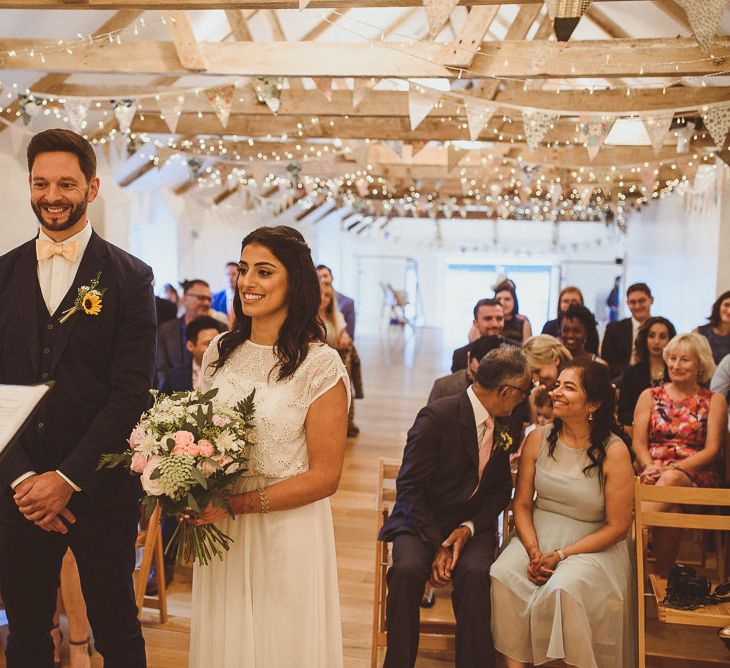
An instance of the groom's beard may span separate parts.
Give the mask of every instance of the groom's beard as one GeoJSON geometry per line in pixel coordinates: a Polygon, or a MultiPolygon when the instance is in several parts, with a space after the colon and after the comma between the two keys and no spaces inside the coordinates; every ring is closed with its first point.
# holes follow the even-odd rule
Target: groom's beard
{"type": "MultiPolygon", "coordinates": [[[[89,192],[87,189],[81,202],[72,207],[65,221],[56,223],[47,221],[43,215],[42,207],[49,204],[42,200],[39,205],[32,201],[31,206],[41,226],[46,229],[55,232],[63,231],[72,228],[85,214],[87,209],[89,192]]],[[[69,203],[65,200],[61,205],[69,203]]]]}

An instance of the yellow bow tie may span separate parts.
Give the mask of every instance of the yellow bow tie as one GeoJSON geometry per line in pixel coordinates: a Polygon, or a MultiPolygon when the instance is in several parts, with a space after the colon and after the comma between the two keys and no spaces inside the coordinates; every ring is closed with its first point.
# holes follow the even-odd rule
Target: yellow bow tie
{"type": "Polygon", "coordinates": [[[74,262],[77,258],[78,246],[78,241],[63,243],[58,243],[38,238],[36,241],[36,255],[38,260],[42,260],[51,258],[55,255],[60,255],[70,262],[74,262]]]}

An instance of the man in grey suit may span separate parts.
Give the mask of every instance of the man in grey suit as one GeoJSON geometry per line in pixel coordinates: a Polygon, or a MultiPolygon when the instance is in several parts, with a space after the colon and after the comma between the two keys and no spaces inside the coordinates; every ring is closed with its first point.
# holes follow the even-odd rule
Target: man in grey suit
{"type": "Polygon", "coordinates": [[[497,348],[505,342],[502,336],[486,335],[469,344],[467,352],[467,367],[436,380],[428,397],[428,404],[437,399],[458,394],[466,390],[471,385],[482,358],[490,351],[497,348]]]}

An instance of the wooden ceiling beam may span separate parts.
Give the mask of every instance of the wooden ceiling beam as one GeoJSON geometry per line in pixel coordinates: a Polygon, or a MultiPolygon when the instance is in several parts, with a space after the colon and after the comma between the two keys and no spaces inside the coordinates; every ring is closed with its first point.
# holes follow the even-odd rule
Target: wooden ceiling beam
{"type": "Polygon", "coordinates": [[[454,66],[461,66],[468,68],[476,57],[476,49],[480,46],[488,32],[492,23],[500,9],[500,6],[474,6],[470,10],[463,27],[456,40],[451,46],[450,60],[454,66]]]}
{"type": "MultiPolygon", "coordinates": [[[[193,10],[218,9],[298,9],[300,0],[83,0],[72,2],[68,0],[0,0],[0,9],[69,9],[78,10],[91,9],[193,10]]],[[[421,0],[311,0],[307,7],[312,8],[410,7],[422,6],[421,0]]],[[[459,4],[470,6],[477,5],[495,5],[508,4],[503,0],[459,0],[459,4]]],[[[542,4],[544,0],[509,0],[509,4],[530,5],[542,4]]]]}
{"type": "MultiPolygon", "coordinates": [[[[417,42],[412,44],[308,42],[256,42],[198,43],[202,54],[208,64],[207,74],[225,76],[398,77],[402,78],[433,77],[458,78],[460,72],[470,78],[602,78],[716,75],[724,72],[730,53],[730,37],[719,37],[713,48],[714,60],[707,59],[694,38],[579,41],[566,43],[525,41],[485,42],[480,55],[466,74],[458,68],[448,68],[450,47],[428,42],[417,42]]],[[[129,58],[130,45],[102,42],[80,47],[75,52],[59,51],[54,40],[0,39],[0,51],[17,53],[0,57],[0,68],[54,71],[175,75],[181,76],[189,72],[180,63],[174,43],[136,40],[133,44],[135,58],[129,58]],[[30,49],[46,52],[45,63],[30,55],[30,49]]]]}
{"type": "Polygon", "coordinates": [[[207,65],[204,57],[198,45],[189,16],[185,11],[173,11],[169,16],[170,20],[166,21],[166,25],[174,44],[180,62],[185,69],[195,72],[201,72],[207,70],[207,65]]]}
{"type": "Polygon", "coordinates": [[[249,13],[244,10],[226,10],[225,13],[234,38],[237,41],[254,41],[247,22],[249,13]]]}

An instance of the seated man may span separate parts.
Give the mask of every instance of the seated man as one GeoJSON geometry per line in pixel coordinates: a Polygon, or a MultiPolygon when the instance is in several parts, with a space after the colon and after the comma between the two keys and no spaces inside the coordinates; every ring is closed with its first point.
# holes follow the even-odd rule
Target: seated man
{"type": "MultiPolygon", "coordinates": [[[[473,329],[475,329],[479,337],[490,336],[502,336],[504,329],[504,321],[505,321],[503,309],[498,300],[491,298],[479,300],[474,308],[474,314],[473,329]]],[[[467,356],[469,344],[455,350],[453,354],[451,371],[454,373],[460,370],[467,368],[468,364],[467,356]]]]}
{"type": "Polygon", "coordinates": [[[396,503],[379,536],[380,540],[393,541],[393,563],[388,572],[388,591],[386,607],[388,642],[384,668],[408,668],[414,666],[417,657],[419,628],[419,607],[426,580],[440,587],[453,580],[454,589],[452,598],[456,621],[456,668],[492,668],[495,664],[495,654],[490,631],[490,586],[489,569],[494,556],[497,518],[509,501],[512,485],[507,448],[521,436],[493,426],[495,417],[506,416],[529,394],[531,388],[529,368],[522,352],[515,347],[505,346],[489,352],[481,361],[472,386],[459,394],[435,401],[421,410],[408,434],[402,465],[397,480],[396,503]]]}
{"type": "MultiPolygon", "coordinates": [[[[220,333],[227,329],[218,319],[205,315],[192,319],[185,328],[186,348],[191,357],[190,361],[185,362],[168,370],[165,374],[161,389],[166,394],[182,391],[189,391],[198,388],[202,379],[201,367],[203,355],[211,341],[220,333]]],[[[167,517],[162,520],[163,547],[166,547],[171,539],[177,525],[177,520],[173,517],[167,517]]],[[[164,554],[165,570],[165,579],[167,586],[171,583],[174,573],[175,559],[172,553],[164,554]]],[[[156,596],[158,592],[156,573],[153,565],[148,580],[146,594],[150,596],[156,596]]]]}
{"type": "Polygon", "coordinates": [[[466,368],[435,380],[427,401],[428,404],[438,399],[460,393],[473,383],[475,374],[484,355],[503,344],[505,340],[500,336],[482,336],[468,345],[467,356],[468,364],[466,368]]]}

